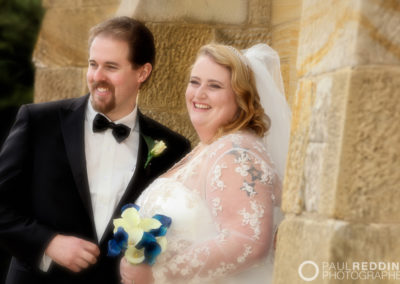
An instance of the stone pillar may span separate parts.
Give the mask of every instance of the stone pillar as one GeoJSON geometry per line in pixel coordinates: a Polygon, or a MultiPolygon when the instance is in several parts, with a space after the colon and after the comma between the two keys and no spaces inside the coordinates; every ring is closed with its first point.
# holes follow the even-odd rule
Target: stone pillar
{"type": "Polygon", "coordinates": [[[271,18],[271,46],[279,53],[281,66],[282,77],[284,81],[285,93],[289,106],[293,106],[297,84],[297,76],[296,63],[298,44],[298,36],[300,27],[301,7],[302,0],[273,0],[271,10],[272,13],[271,18]]]}
{"type": "Polygon", "coordinates": [[[396,0],[381,1],[375,0],[303,0],[297,63],[299,81],[294,103],[290,147],[283,194],[283,206],[286,216],[279,229],[274,276],[274,283],[399,283],[400,271],[388,269],[389,264],[399,265],[400,259],[400,190],[400,122],[400,2],[396,0]],[[303,281],[299,274],[299,268],[302,264],[301,275],[316,279],[311,281],[303,281]],[[368,271],[384,279],[366,278],[368,271]],[[380,267],[385,271],[373,268],[380,262],[386,263],[380,267]],[[347,274],[346,269],[353,273],[347,274]]]}

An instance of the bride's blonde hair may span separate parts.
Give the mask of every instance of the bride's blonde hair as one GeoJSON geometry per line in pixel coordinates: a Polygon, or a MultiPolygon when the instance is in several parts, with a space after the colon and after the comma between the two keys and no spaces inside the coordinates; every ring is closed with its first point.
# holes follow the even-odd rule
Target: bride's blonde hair
{"type": "Polygon", "coordinates": [[[239,109],[234,119],[229,123],[221,127],[214,138],[217,138],[229,133],[235,132],[239,130],[250,129],[254,131],[258,136],[263,137],[265,133],[270,127],[270,118],[264,113],[264,109],[261,105],[259,95],[256,88],[254,76],[252,71],[248,66],[243,55],[237,50],[230,46],[212,43],[201,47],[198,53],[197,58],[204,55],[211,57],[216,63],[227,68],[230,72],[231,76],[231,85],[234,92],[237,104],[239,109]]]}

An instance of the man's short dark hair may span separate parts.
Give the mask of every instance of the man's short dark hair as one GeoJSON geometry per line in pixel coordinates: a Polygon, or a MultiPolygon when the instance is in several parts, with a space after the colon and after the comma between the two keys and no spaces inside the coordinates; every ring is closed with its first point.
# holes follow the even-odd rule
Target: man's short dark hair
{"type": "Polygon", "coordinates": [[[115,17],[107,20],[91,28],[89,35],[89,49],[94,39],[94,38],[100,35],[109,36],[113,38],[127,42],[129,47],[129,56],[128,60],[132,63],[133,68],[138,68],[146,63],[150,63],[154,70],[155,60],[155,47],[153,34],[151,32],[142,22],[125,16],[121,17],[115,17]]]}

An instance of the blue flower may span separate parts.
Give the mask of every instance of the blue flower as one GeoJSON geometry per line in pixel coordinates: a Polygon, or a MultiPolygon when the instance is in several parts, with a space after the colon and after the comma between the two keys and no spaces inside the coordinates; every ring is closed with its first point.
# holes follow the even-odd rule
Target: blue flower
{"type": "Polygon", "coordinates": [[[121,214],[128,208],[134,207],[132,208],[134,208],[138,211],[140,210],[140,206],[137,205],[132,203],[129,203],[125,205],[121,208],[121,214]]]}
{"type": "Polygon", "coordinates": [[[165,226],[160,226],[159,228],[150,230],[149,233],[153,235],[155,237],[165,236],[167,232],[167,229],[169,229],[165,226]]]}
{"type": "Polygon", "coordinates": [[[169,228],[172,222],[172,219],[169,217],[161,214],[157,214],[152,217],[152,218],[156,219],[161,222],[162,225],[168,228],[169,228]]]}
{"type": "Polygon", "coordinates": [[[161,252],[162,250],[161,246],[158,243],[156,239],[151,233],[145,232],[144,233],[142,238],[136,246],[136,248],[140,250],[140,249],[144,248],[144,250],[145,262],[146,262],[151,265],[154,264],[157,257],[161,252]]]}
{"type": "Polygon", "coordinates": [[[108,241],[108,256],[112,256],[113,257],[118,256],[121,252],[127,248],[128,240],[128,235],[122,227],[119,227],[116,233],[114,233],[114,238],[108,241]]]}

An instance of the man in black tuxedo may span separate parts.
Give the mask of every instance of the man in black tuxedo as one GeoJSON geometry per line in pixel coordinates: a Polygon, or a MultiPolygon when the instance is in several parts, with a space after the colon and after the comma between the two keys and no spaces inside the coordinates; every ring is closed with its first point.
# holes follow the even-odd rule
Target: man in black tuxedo
{"type": "Polygon", "coordinates": [[[89,61],[87,80],[90,94],[79,98],[21,106],[16,121],[0,152],[0,246],[13,255],[6,283],[12,284],[27,283],[86,283],[120,283],[118,269],[119,259],[107,257],[107,244],[112,235],[112,219],[118,216],[123,205],[134,201],[150,182],[169,168],[189,151],[190,145],[185,138],[143,115],[135,105],[139,88],[149,77],[154,66],[155,50],[152,33],[141,23],[125,16],[108,20],[92,28],[89,43],[89,61]],[[145,166],[149,150],[144,138],[152,140],[163,140],[167,147],[163,153],[145,166]]]}

